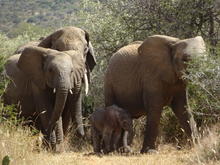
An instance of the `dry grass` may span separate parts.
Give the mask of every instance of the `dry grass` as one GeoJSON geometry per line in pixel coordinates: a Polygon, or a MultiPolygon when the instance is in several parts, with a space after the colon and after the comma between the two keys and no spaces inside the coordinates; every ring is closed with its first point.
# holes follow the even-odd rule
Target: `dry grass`
{"type": "MultiPolygon", "coordinates": [[[[36,146],[36,142],[40,143],[38,135],[33,136],[28,129],[22,129],[18,127],[9,128],[4,125],[0,125],[0,159],[7,155],[10,157],[11,161],[10,165],[79,165],[104,165],[102,164],[109,165],[131,165],[129,164],[141,165],[145,164],[146,165],[187,165],[192,164],[191,158],[192,160],[193,150],[187,149],[177,150],[173,147],[168,145],[159,145],[159,154],[146,154],[142,155],[138,154],[134,155],[124,155],[114,154],[106,156],[99,157],[94,155],[90,156],[87,154],[91,152],[91,147],[87,147],[83,152],[67,152],[60,154],[53,154],[43,150],[36,146]]],[[[206,164],[214,165],[220,162],[206,162],[206,164]]],[[[195,164],[196,162],[192,163],[195,164]]]]}
{"type": "Polygon", "coordinates": [[[209,129],[209,128],[203,132],[203,137],[199,142],[194,148],[194,153],[192,157],[191,162],[199,164],[203,164],[206,165],[207,163],[214,162],[219,162],[220,165],[220,129],[220,125],[218,124],[213,127],[214,128],[209,129]]]}

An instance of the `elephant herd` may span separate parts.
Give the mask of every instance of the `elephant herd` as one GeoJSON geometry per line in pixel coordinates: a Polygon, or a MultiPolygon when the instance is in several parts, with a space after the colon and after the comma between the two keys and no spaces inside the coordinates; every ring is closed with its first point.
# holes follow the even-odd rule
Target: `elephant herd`
{"type": "MultiPolygon", "coordinates": [[[[101,109],[97,109],[92,113],[90,118],[91,130],[94,152],[98,153],[102,152],[107,153],[117,150],[123,146],[124,152],[131,152],[130,144],[131,144],[133,137],[132,119],[145,115],[147,117],[146,121],[143,146],[140,153],[155,151],[156,148],[155,143],[157,137],[161,114],[164,106],[170,106],[178,119],[183,129],[189,137],[193,134],[195,123],[191,112],[187,110],[186,83],[182,78],[183,73],[186,69],[188,61],[192,58],[205,55],[205,44],[203,38],[199,36],[183,40],[176,38],[163,35],[154,35],[148,37],[143,41],[135,41],[123,47],[113,54],[108,65],[104,80],[104,87],[105,107],[101,109]]],[[[63,143],[64,138],[69,131],[70,127],[75,127],[78,137],[84,136],[83,120],[82,113],[82,88],[87,95],[90,83],[90,75],[96,64],[94,51],[87,32],[79,28],[71,26],[62,28],[36,42],[31,42],[20,47],[16,50],[15,54],[9,57],[5,65],[6,74],[11,79],[2,97],[5,104],[19,104],[19,110],[22,117],[32,120],[35,127],[43,133],[46,145],[50,146],[53,151],[61,152],[65,150],[63,143]]]]}

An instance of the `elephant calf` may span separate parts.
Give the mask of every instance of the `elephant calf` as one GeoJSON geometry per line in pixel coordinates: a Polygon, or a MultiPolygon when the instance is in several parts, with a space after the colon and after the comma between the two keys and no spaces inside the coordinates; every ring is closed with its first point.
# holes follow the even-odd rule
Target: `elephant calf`
{"type": "Polygon", "coordinates": [[[131,150],[129,146],[128,145],[128,139],[131,143],[133,132],[133,127],[132,120],[129,114],[127,111],[114,105],[107,107],[104,109],[98,109],[92,113],[90,120],[91,124],[91,131],[93,144],[93,148],[95,153],[100,153],[102,148],[104,153],[108,153],[112,151],[114,151],[120,147],[119,141],[123,132],[123,147],[126,153],[127,152],[131,152],[131,150]],[[102,142],[104,142],[104,145],[102,145],[102,142]]]}

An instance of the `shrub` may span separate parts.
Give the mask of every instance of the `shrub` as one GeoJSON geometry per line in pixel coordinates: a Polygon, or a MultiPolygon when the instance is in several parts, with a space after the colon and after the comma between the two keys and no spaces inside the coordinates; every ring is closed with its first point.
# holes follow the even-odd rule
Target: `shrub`
{"type": "Polygon", "coordinates": [[[200,126],[209,125],[217,122],[220,117],[220,68],[219,64],[220,58],[220,54],[219,50],[216,50],[217,54],[215,56],[209,52],[205,58],[197,58],[192,60],[189,64],[188,70],[189,74],[185,76],[189,83],[188,85],[189,99],[189,104],[194,114],[197,121],[199,127],[200,126]]]}

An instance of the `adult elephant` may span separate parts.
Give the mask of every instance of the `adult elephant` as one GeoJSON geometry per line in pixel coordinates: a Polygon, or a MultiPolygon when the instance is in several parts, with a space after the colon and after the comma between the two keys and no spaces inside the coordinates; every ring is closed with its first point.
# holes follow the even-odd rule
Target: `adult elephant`
{"type": "Polygon", "coordinates": [[[78,55],[83,57],[85,59],[86,69],[88,80],[90,83],[90,73],[93,69],[96,64],[96,60],[94,54],[93,48],[89,38],[89,34],[86,31],[76,27],[70,26],[69,27],[65,27],[58,30],[46,37],[40,42],[38,46],[46,48],[49,48],[54,49],[60,51],[74,50],[78,52],[78,55]]]}
{"type": "Polygon", "coordinates": [[[133,118],[137,118],[143,115],[147,115],[146,125],[143,145],[141,151],[143,153],[154,150],[156,138],[158,134],[158,128],[162,110],[164,106],[170,106],[179,120],[181,125],[187,134],[191,137],[192,131],[189,122],[195,125],[192,114],[186,109],[187,102],[186,95],[186,84],[182,78],[182,73],[186,68],[186,62],[193,56],[202,55],[205,51],[205,45],[202,37],[198,36],[197,37],[183,40],[180,39],[162,35],[154,35],[147,38],[143,43],[137,42],[124,47],[117,51],[111,58],[105,76],[104,88],[105,100],[105,105],[108,106],[115,104],[129,111],[133,118]]]}
{"type": "Polygon", "coordinates": [[[21,108],[21,115],[26,118],[30,118],[36,121],[37,128],[41,130],[52,147],[56,151],[63,151],[63,146],[62,144],[64,135],[67,131],[71,116],[77,125],[77,130],[80,135],[84,135],[84,131],[82,123],[81,94],[82,83],[86,68],[84,56],[80,56],[76,50],[72,50],[60,52],[56,50],[32,46],[34,47],[26,47],[22,52],[22,54],[18,54],[10,57],[7,61],[5,67],[7,75],[12,79],[5,91],[4,96],[4,100],[7,104],[20,102],[21,108]]]}

